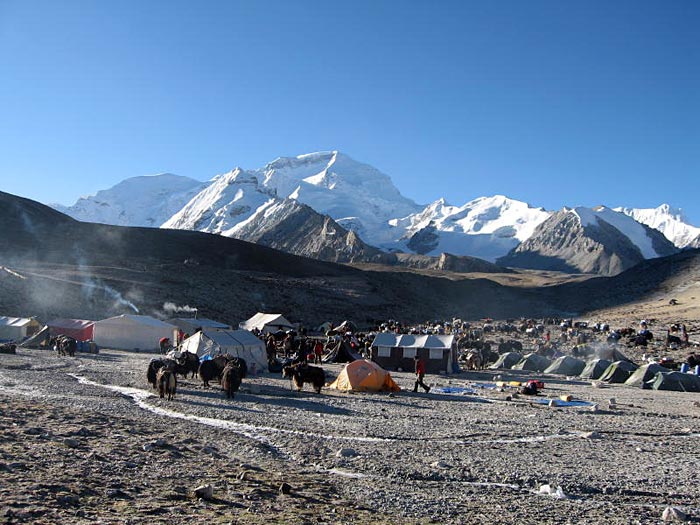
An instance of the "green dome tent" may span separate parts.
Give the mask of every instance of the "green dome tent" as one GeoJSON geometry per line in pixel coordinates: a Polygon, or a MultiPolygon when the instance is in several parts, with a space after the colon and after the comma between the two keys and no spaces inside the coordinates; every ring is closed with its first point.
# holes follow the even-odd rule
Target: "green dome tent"
{"type": "Polygon", "coordinates": [[[627,361],[614,361],[605,371],[599,379],[606,382],[613,383],[624,383],[639,366],[627,361]]]}
{"type": "Polygon", "coordinates": [[[587,362],[586,366],[581,373],[579,377],[586,379],[599,379],[606,370],[612,363],[611,361],[604,359],[594,359],[587,362]]]}
{"type": "Polygon", "coordinates": [[[649,388],[649,386],[645,384],[655,378],[656,374],[660,372],[668,372],[670,370],[656,363],[649,363],[638,368],[625,382],[626,385],[636,387],[649,388]]]}
{"type": "Polygon", "coordinates": [[[586,362],[569,356],[561,356],[553,361],[549,367],[544,370],[544,373],[551,374],[557,374],[571,376],[578,376],[583,371],[586,366],[586,362]]]}
{"type": "Polygon", "coordinates": [[[684,392],[700,392],[700,377],[692,374],[677,372],[658,372],[652,381],[646,384],[654,390],[666,390],[684,392]]]}
{"type": "Polygon", "coordinates": [[[524,356],[517,364],[511,368],[515,370],[524,370],[542,372],[550,366],[551,361],[547,358],[534,353],[531,353],[524,356]]]}
{"type": "Polygon", "coordinates": [[[515,352],[508,352],[500,355],[496,362],[488,367],[490,369],[508,369],[512,367],[521,361],[523,357],[521,353],[515,352]]]}

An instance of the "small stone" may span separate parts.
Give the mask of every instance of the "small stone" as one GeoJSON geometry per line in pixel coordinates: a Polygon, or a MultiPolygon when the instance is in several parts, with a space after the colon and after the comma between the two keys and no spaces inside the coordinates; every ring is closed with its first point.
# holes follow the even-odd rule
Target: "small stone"
{"type": "Polygon", "coordinates": [[[440,461],[433,462],[431,465],[432,467],[440,469],[449,469],[450,465],[444,461],[442,460],[438,460],[440,461]]]}
{"type": "Polygon", "coordinates": [[[131,499],[131,498],[128,494],[123,491],[119,489],[107,489],[105,493],[105,494],[108,498],[117,499],[117,498],[124,499],[131,499]]]}
{"type": "Polygon", "coordinates": [[[213,497],[213,487],[210,483],[205,485],[202,485],[195,488],[193,492],[196,498],[200,498],[206,500],[211,500],[213,497]]]}
{"type": "Polygon", "coordinates": [[[582,435],[583,438],[590,439],[602,439],[603,437],[601,434],[595,431],[590,431],[592,432],[587,432],[583,434],[582,435]]]}
{"type": "Polygon", "coordinates": [[[279,492],[281,494],[287,495],[291,493],[292,487],[287,483],[285,482],[280,485],[279,492]]]}
{"type": "Polygon", "coordinates": [[[595,413],[597,413],[599,410],[599,406],[596,404],[595,404],[590,407],[589,406],[589,411],[595,413]]]}
{"type": "Polygon", "coordinates": [[[671,506],[665,508],[662,514],[662,519],[665,521],[688,521],[688,515],[677,507],[669,507],[671,506]]]}
{"type": "Polygon", "coordinates": [[[358,455],[356,451],[354,449],[350,448],[341,448],[335,453],[336,457],[354,457],[358,455]]]}
{"type": "Polygon", "coordinates": [[[81,444],[78,440],[70,438],[66,438],[63,442],[64,445],[70,448],[76,448],[81,444]]]}

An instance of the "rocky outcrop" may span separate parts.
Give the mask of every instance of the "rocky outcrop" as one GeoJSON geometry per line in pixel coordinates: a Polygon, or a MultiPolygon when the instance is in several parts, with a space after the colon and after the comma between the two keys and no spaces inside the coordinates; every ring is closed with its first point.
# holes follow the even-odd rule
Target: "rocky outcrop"
{"type": "Polygon", "coordinates": [[[325,261],[346,263],[360,262],[395,263],[395,256],[383,252],[378,249],[368,245],[353,231],[346,230],[329,217],[318,213],[308,206],[291,199],[286,199],[272,204],[254,216],[243,225],[231,232],[231,236],[294,254],[325,261]]]}
{"type": "MultiPolygon", "coordinates": [[[[533,235],[496,262],[501,265],[524,268],[561,271],[571,273],[594,273],[604,275],[615,275],[643,261],[647,258],[630,237],[608,222],[599,217],[585,223],[574,210],[565,209],[556,213],[537,227],[533,235]]],[[[642,225],[652,248],[659,255],[668,255],[676,252],[676,248],[660,232],[642,225]]]]}
{"type": "Polygon", "coordinates": [[[418,254],[426,254],[433,250],[438,246],[440,239],[435,227],[432,223],[427,226],[417,231],[411,236],[406,245],[411,250],[418,254]]]}

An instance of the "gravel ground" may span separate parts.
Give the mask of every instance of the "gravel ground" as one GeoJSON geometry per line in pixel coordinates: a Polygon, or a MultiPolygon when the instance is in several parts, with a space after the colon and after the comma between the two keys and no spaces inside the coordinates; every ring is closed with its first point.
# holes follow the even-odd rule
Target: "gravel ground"
{"type": "MultiPolygon", "coordinates": [[[[181,379],[174,402],[158,399],[144,377],[151,355],[105,350],[99,354],[62,358],[49,351],[19,349],[17,355],[0,355],[0,523],[465,523],[658,523],[666,506],[676,506],[700,522],[700,489],[694,457],[700,432],[700,395],[643,390],[614,385],[594,387],[591,383],[538,374],[547,386],[538,399],[570,395],[598,406],[551,407],[527,397],[489,387],[500,373],[506,381],[528,378],[517,371],[467,372],[451,376],[426,376],[432,393],[412,393],[413,374],[399,372],[391,374],[404,390],[396,394],[293,391],[289,382],[271,373],[245,379],[234,400],[226,400],[217,384],[205,389],[198,379],[181,379]],[[475,394],[437,394],[440,386],[472,388],[475,394]],[[212,498],[196,498],[192,490],[207,483],[213,487],[212,498]],[[548,485],[560,495],[543,493],[542,485],[548,485]]],[[[339,374],[342,365],[323,365],[328,377],[339,374]]]]}

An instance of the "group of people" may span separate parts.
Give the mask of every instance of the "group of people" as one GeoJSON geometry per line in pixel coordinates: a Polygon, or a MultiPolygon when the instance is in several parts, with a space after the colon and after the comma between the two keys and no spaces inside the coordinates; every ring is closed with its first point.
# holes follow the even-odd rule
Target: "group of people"
{"type": "Polygon", "coordinates": [[[304,335],[298,337],[296,332],[292,331],[280,333],[269,333],[264,338],[266,345],[267,358],[269,362],[273,362],[279,357],[305,363],[311,362],[319,364],[322,362],[323,354],[325,349],[324,344],[320,339],[311,338],[304,335]]]}

